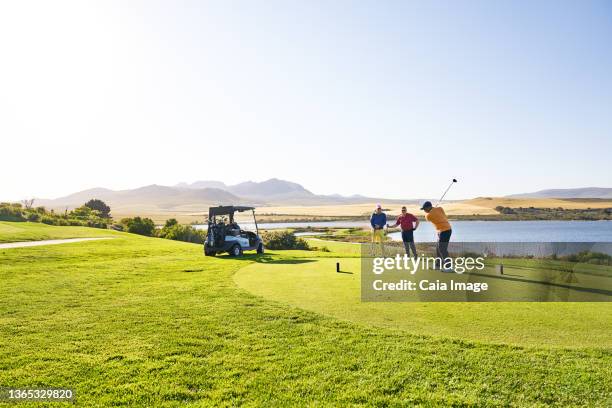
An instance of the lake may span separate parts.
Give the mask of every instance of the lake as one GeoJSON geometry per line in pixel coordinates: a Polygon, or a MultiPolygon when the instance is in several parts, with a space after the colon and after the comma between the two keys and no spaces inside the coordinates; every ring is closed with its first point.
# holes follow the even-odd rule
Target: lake
{"type": "MultiPolygon", "coordinates": [[[[459,242],[612,242],[612,221],[451,221],[453,229],[452,241],[459,242]]],[[[260,229],[273,229],[319,227],[344,228],[359,227],[369,227],[369,221],[321,221],[319,222],[304,222],[262,223],[258,224],[260,229]]],[[[433,226],[427,222],[422,222],[415,233],[415,240],[422,242],[429,242],[437,240],[433,226]]],[[[395,240],[401,240],[400,232],[390,232],[390,237],[395,240]]],[[[254,224],[242,223],[241,227],[245,229],[254,230],[254,224]]],[[[206,228],[206,225],[195,225],[196,228],[206,228]]]]}

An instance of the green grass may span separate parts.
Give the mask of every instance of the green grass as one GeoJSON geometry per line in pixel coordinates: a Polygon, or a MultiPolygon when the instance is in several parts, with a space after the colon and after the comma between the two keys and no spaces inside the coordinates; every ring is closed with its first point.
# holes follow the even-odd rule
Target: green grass
{"type": "MultiPolygon", "coordinates": [[[[471,303],[444,302],[440,303],[424,302],[361,302],[360,259],[316,259],[295,258],[297,263],[288,268],[284,263],[257,263],[242,269],[233,276],[238,285],[262,297],[341,319],[374,326],[401,330],[407,333],[476,341],[535,347],[612,348],[612,303],[509,302],[471,303]],[[340,261],[342,273],[336,273],[336,261],[340,261]]],[[[519,294],[528,292],[532,283],[510,281],[505,287],[511,292],[519,294]]],[[[527,271],[521,270],[521,277],[537,279],[540,271],[534,270],[527,271]]],[[[587,275],[579,277],[582,282],[596,277],[587,275]]],[[[511,268],[506,268],[506,274],[519,275],[511,268]]],[[[446,278],[449,274],[441,274],[440,278],[446,278]]],[[[478,281],[488,281],[483,276],[478,281]]]]}
{"type": "Polygon", "coordinates": [[[336,256],[339,255],[349,257],[357,257],[361,255],[361,246],[355,243],[323,240],[316,238],[307,238],[305,239],[312,248],[317,249],[327,248],[331,252],[333,252],[336,256]]]}
{"type": "MultiPolygon", "coordinates": [[[[511,406],[610,406],[612,357],[608,348],[558,349],[516,347],[436,337],[348,322],[257,296],[236,286],[232,276],[243,267],[254,264],[255,256],[242,259],[204,257],[200,245],[115,233],[116,239],[37,247],[0,250],[0,387],[66,386],[76,388],[78,406],[175,406],[298,405],[511,406]]],[[[291,271],[313,257],[331,263],[338,253],[281,251],[258,258],[260,267],[278,266],[291,271]]],[[[72,227],[44,227],[28,230],[30,239],[73,236],[72,227]]],[[[0,233],[4,241],[14,240],[5,227],[0,233]]]]}
{"type": "Polygon", "coordinates": [[[0,221],[0,243],[7,242],[36,241],[40,240],[55,239],[80,238],[85,237],[103,237],[114,236],[119,233],[111,230],[82,227],[62,227],[60,228],[40,223],[20,222],[10,222],[0,221]]]}

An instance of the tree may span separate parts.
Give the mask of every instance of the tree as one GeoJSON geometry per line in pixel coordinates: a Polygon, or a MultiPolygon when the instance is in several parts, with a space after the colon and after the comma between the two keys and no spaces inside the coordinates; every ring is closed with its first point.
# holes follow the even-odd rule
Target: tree
{"type": "Polygon", "coordinates": [[[110,215],[111,208],[103,201],[99,199],[92,199],[85,203],[86,208],[87,207],[88,207],[93,210],[97,210],[102,218],[111,218],[110,215]]]}
{"type": "Polygon", "coordinates": [[[176,219],[172,218],[166,221],[164,226],[165,228],[169,228],[173,227],[173,226],[178,224],[178,221],[176,219]]]}
{"type": "Polygon", "coordinates": [[[84,205],[83,206],[76,208],[70,212],[70,216],[75,218],[82,219],[86,219],[91,218],[93,214],[93,210],[89,207],[84,205]]]}
{"type": "Polygon", "coordinates": [[[21,201],[26,209],[30,209],[32,206],[35,200],[36,199],[32,198],[30,199],[26,199],[21,201]]]}
{"type": "Polygon", "coordinates": [[[152,236],[155,229],[155,225],[152,219],[147,218],[143,218],[136,216],[138,217],[122,219],[122,223],[126,224],[128,232],[148,236],[152,236]]]}

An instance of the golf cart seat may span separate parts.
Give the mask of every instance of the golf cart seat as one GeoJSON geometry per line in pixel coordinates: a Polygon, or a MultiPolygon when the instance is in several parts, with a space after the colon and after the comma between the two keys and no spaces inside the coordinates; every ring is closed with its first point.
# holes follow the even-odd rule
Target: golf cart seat
{"type": "Polygon", "coordinates": [[[227,227],[227,231],[226,235],[236,236],[240,236],[242,231],[241,230],[238,224],[234,222],[227,227]]]}

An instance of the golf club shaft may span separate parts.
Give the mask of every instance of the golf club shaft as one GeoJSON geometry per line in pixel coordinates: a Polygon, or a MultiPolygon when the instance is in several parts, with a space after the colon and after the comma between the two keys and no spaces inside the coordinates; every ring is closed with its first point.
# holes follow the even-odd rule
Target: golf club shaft
{"type": "Polygon", "coordinates": [[[452,181],[445,191],[442,196],[438,201],[436,205],[436,207],[439,206],[442,201],[447,193],[450,189],[454,183],[454,181],[452,181]]]}

